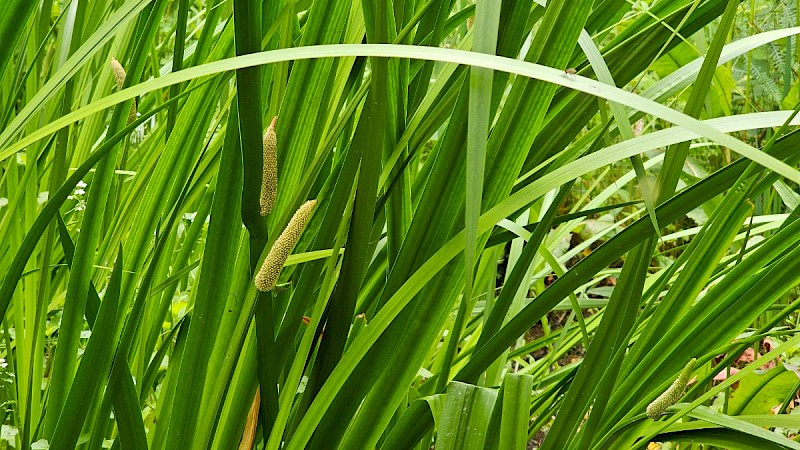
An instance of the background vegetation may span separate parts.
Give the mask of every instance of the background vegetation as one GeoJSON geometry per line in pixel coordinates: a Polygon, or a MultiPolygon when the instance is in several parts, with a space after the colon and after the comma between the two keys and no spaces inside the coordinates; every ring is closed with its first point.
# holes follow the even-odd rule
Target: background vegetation
{"type": "Polygon", "coordinates": [[[800,3],[792,0],[549,0],[277,0],[4,0],[0,13],[0,355],[1,446],[7,448],[238,449],[367,448],[583,449],[606,448],[798,448],[800,229],[800,134],[793,132],[800,99],[800,3]],[[312,198],[317,204],[273,291],[259,292],[253,278],[296,209],[312,198]],[[259,215],[263,170],[262,135],[276,115],[277,148],[277,201],[268,216],[259,215]],[[663,414],[646,414],[647,406],[667,390],[663,414]]]}

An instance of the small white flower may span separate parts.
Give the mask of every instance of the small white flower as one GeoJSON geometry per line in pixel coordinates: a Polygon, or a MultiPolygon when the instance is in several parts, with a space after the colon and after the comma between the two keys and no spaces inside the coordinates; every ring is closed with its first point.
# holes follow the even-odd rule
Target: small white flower
{"type": "Polygon", "coordinates": [[[85,190],[83,189],[76,189],[74,192],[75,195],[83,195],[85,194],[85,190]]]}
{"type": "Polygon", "coordinates": [[[84,188],[88,185],[86,183],[81,180],[81,181],[78,182],[76,186],[79,188],[84,188]]]}
{"type": "Polygon", "coordinates": [[[0,358],[0,367],[5,368],[7,368],[8,364],[5,358],[0,358]]]}

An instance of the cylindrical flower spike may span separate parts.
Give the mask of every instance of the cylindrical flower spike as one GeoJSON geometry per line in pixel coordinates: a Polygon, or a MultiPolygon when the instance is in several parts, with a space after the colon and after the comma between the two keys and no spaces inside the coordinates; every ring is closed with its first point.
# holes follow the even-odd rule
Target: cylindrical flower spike
{"type": "Polygon", "coordinates": [[[110,62],[112,70],[115,80],[117,88],[120,90],[123,88],[124,82],[126,78],[126,71],[118,60],[112,57],[110,62]]]}
{"type": "MultiPolygon", "coordinates": [[[[110,62],[116,85],[119,90],[122,90],[126,77],[126,72],[124,68],[118,60],[112,57],[110,62]]],[[[134,101],[129,112],[128,119],[127,123],[129,124],[135,120],[137,116],[137,102],[135,98],[134,101]]]]}
{"type": "Polygon", "coordinates": [[[317,200],[309,200],[298,209],[293,216],[285,229],[277,239],[270,250],[254,280],[254,283],[257,289],[263,292],[271,291],[275,286],[281,271],[288,257],[299,240],[308,222],[317,203],[317,200]]]}
{"type": "Polygon", "coordinates": [[[681,372],[676,380],[672,383],[670,387],[652,402],[648,406],[646,410],[647,416],[656,421],[667,408],[678,402],[684,394],[684,392],[689,381],[696,362],[695,357],[687,363],[687,364],[681,372]]]}
{"type": "Polygon", "coordinates": [[[277,174],[277,138],[275,128],[277,116],[273,118],[271,123],[263,137],[263,166],[262,185],[260,199],[260,214],[264,216],[270,213],[274,206],[277,195],[277,185],[278,181],[277,174]]]}

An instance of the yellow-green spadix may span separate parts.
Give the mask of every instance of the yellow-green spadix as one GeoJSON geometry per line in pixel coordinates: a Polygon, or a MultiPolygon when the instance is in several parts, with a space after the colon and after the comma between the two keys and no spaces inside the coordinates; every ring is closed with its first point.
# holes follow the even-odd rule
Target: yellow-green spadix
{"type": "Polygon", "coordinates": [[[110,63],[115,80],[116,85],[119,90],[122,90],[126,76],[126,72],[124,68],[118,60],[112,57],[110,63]]]}
{"type": "Polygon", "coordinates": [[[276,201],[278,180],[277,175],[277,138],[275,128],[277,116],[273,118],[271,123],[263,137],[263,168],[262,185],[260,199],[260,213],[263,217],[271,212],[276,201]]]}
{"type": "Polygon", "coordinates": [[[275,286],[281,271],[288,257],[297,243],[310,219],[317,202],[316,200],[309,200],[300,207],[295,213],[284,230],[274,243],[269,252],[255,278],[254,283],[257,289],[263,292],[271,291],[275,286]]]}
{"type": "Polygon", "coordinates": [[[696,358],[692,358],[682,370],[676,380],[672,383],[670,387],[649,404],[646,410],[647,416],[656,421],[667,408],[678,402],[684,394],[684,392],[689,381],[696,362],[696,358]]]}
{"type": "MultiPolygon", "coordinates": [[[[116,85],[118,89],[122,91],[126,77],[126,72],[124,68],[118,60],[112,57],[110,63],[115,80],[116,85]]],[[[135,120],[137,116],[137,102],[135,98],[130,110],[127,123],[129,124],[135,120]]]]}

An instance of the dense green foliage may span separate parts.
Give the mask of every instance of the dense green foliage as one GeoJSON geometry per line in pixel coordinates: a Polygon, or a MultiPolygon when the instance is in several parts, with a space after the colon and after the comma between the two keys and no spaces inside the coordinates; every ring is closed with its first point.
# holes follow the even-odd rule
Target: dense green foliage
{"type": "Polygon", "coordinates": [[[0,23],[0,388],[3,416],[0,448],[243,449],[363,448],[578,449],[711,446],[722,448],[799,448],[800,343],[797,288],[800,284],[800,134],[793,132],[800,103],[800,2],[781,0],[2,0],[0,23]]]}

